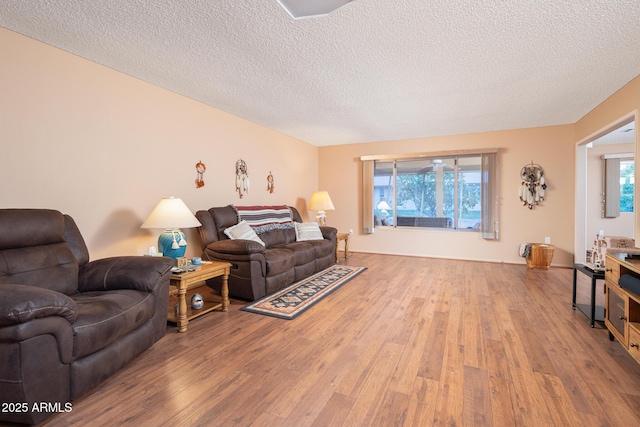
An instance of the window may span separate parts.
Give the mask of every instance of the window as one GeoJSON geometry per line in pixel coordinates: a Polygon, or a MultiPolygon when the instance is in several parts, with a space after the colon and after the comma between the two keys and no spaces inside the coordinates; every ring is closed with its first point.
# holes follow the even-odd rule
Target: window
{"type": "Polygon", "coordinates": [[[634,160],[625,160],[621,159],[620,164],[620,212],[628,212],[632,213],[634,210],[634,160]]]}
{"type": "Polygon", "coordinates": [[[619,217],[622,212],[632,213],[634,210],[634,163],[633,154],[611,154],[603,156],[605,168],[604,170],[605,180],[604,185],[605,189],[604,194],[604,208],[602,214],[603,218],[614,218],[619,217]]]}
{"type": "Polygon", "coordinates": [[[369,227],[372,233],[374,227],[421,227],[459,230],[482,231],[483,237],[491,239],[497,238],[497,221],[494,184],[495,153],[455,153],[449,152],[436,155],[394,156],[380,156],[380,158],[361,158],[366,162],[372,162],[372,166],[363,167],[363,173],[373,175],[363,177],[364,189],[372,187],[370,195],[363,191],[365,198],[362,206],[371,208],[371,212],[363,212],[366,233],[369,217],[373,227],[369,227]],[[373,180],[372,186],[366,185],[368,180],[373,180]],[[367,198],[371,198],[374,203],[368,203],[367,198]]]}

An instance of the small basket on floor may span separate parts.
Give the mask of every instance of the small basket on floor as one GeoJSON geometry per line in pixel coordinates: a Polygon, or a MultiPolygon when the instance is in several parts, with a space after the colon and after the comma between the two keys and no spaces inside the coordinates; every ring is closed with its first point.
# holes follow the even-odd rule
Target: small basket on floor
{"type": "Polygon", "coordinates": [[[526,262],[529,268],[545,269],[549,269],[553,258],[555,248],[554,245],[538,243],[532,243],[529,256],[526,258],[526,262]]]}

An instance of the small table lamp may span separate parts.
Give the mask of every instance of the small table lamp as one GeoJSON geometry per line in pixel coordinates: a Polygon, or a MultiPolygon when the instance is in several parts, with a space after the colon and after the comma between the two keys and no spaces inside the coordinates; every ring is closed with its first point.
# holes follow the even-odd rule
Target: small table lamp
{"type": "Polygon", "coordinates": [[[189,228],[201,226],[201,224],[182,200],[178,198],[171,197],[162,199],[141,226],[141,228],[148,229],[157,228],[165,230],[160,234],[158,241],[158,250],[164,255],[176,259],[184,256],[187,244],[186,237],[180,228],[189,228]]]}
{"type": "Polygon", "coordinates": [[[388,216],[388,210],[392,209],[391,208],[388,203],[384,200],[382,200],[377,206],[377,208],[384,217],[388,216]]]}
{"type": "Polygon", "coordinates": [[[317,211],[316,220],[320,226],[326,226],[327,224],[325,210],[336,210],[327,191],[317,191],[312,194],[309,204],[308,209],[313,211],[317,211]]]}

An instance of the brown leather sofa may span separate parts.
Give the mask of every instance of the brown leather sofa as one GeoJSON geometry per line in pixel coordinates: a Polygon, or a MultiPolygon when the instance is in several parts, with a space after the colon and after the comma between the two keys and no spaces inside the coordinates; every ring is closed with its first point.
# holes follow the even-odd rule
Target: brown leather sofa
{"type": "MultiPolygon", "coordinates": [[[[236,298],[253,301],[287,286],[335,264],[336,238],[337,230],[332,227],[320,227],[324,240],[296,241],[295,229],[277,229],[264,232],[258,235],[265,245],[253,241],[240,239],[232,240],[224,233],[225,229],[238,223],[238,214],[232,205],[197,211],[196,216],[202,225],[199,229],[203,248],[202,259],[207,260],[216,260],[230,262],[232,266],[228,282],[229,295],[236,298]]],[[[207,285],[219,291],[221,287],[220,277],[208,281],[207,285]]],[[[293,221],[302,223],[301,216],[295,208],[290,207],[293,221]]]]}
{"type": "Polygon", "coordinates": [[[0,421],[35,424],[52,415],[42,405],[49,410],[69,410],[70,402],[97,385],[165,335],[166,330],[168,287],[173,260],[168,258],[135,256],[107,258],[90,262],[88,250],[73,218],[53,210],[29,209],[0,209],[0,402],[15,404],[0,413],[0,421]]]}

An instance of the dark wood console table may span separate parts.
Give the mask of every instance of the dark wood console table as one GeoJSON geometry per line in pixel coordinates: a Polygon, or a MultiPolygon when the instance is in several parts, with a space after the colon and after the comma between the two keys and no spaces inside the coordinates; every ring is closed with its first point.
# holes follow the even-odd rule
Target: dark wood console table
{"type": "Polygon", "coordinates": [[[595,321],[604,322],[605,311],[603,306],[596,306],[596,296],[595,292],[596,288],[596,280],[605,280],[605,272],[600,270],[593,270],[581,263],[576,263],[573,267],[573,286],[572,307],[575,311],[576,307],[589,318],[592,329],[595,321]],[[576,297],[577,274],[578,270],[591,278],[591,288],[590,292],[591,298],[590,304],[576,304],[576,297]]]}

